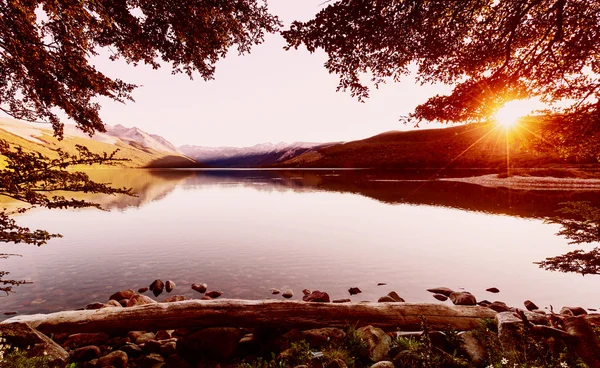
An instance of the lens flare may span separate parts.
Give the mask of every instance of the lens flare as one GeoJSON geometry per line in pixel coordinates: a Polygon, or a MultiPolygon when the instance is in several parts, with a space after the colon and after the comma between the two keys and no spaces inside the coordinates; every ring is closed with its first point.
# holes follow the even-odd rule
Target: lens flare
{"type": "Polygon", "coordinates": [[[507,103],[497,110],[494,116],[495,123],[507,129],[510,129],[519,123],[520,119],[530,114],[535,108],[530,101],[526,100],[515,100],[507,103]]]}

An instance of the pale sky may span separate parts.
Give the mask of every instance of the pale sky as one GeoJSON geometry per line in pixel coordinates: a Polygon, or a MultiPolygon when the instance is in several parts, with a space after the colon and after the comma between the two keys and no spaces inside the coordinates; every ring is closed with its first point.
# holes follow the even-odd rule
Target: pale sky
{"type": "MultiPolygon", "coordinates": [[[[159,134],[177,146],[188,144],[208,146],[247,146],[265,142],[326,142],[362,139],[387,131],[413,129],[399,121],[400,116],[408,114],[418,104],[435,94],[449,92],[446,86],[420,86],[409,76],[400,83],[389,83],[371,91],[371,97],[364,103],[360,103],[347,92],[336,92],[339,77],[329,74],[323,65],[326,60],[325,52],[310,54],[304,49],[284,51],[285,40],[279,35],[268,35],[264,43],[254,47],[251,54],[239,56],[235,50],[226,58],[218,62],[214,80],[206,82],[199,76],[193,81],[184,75],[172,75],[169,65],[155,71],[143,64],[136,67],[122,62],[112,62],[105,58],[94,58],[95,65],[106,74],[141,86],[132,93],[136,103],[119,104],[107,99],[101,99],[101,116],[105,124],[135,126],[150,133],[159,134]]],[[[322,0],[272,0],[268,2],[272,13],[277,14],[287,27],[292,20],[308,20],[323,7],[322,0]]],[[[424,128],[436,126],[432,124],[422,124],[424,128]]]]}

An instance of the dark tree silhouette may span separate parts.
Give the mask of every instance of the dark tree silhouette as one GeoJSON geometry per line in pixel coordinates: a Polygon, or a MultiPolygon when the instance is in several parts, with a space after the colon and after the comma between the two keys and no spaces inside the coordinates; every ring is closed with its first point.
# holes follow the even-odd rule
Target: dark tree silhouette
{"type": "MultiPolygon", "coordinates": [[[[562,229],[556,234],[568,238],[570,244],[595,243],[600,242],[600,208],[592,206],[589,202],[567,202],[563,208],[559,211],[559,216],[553,217],[545,222],[562,225],[562,229]]],[[[588,252],[581,250],[572,251],[560,256],[552,257],[537,263],[540,267],[550,271],[571,272],[579,273],[583,275],[590,274],[600,274],[600,248],[596,247],[588,252]]]]}
{"type": "Polygon", "coordinates": [[[131,93],[136,86],[108,76],[97,70],[89,59],[103,49],[110,53],[111,59],[122,59],[134,65],[142,62],[158,69],[160,61],[172,64],[172,73],[185,73],[191,78],[195,72],[205,79],[212,79],[216,62],[225,56],[231,47],[237,47],[238,53],[248,53],[253,45],[261,43],[266,32],[274,32],[280,27],[277,17],[270,15],[265,2],[261,0],[128,0],[93,0],[71,1],[30,0],[22,1],[0,0],[0,110],[16,118],[30,121],[43,120],[51,122],[57,135],[62,136],[63,125],[56,113],[59,108],[85,132],[105,131],[99,115],[100,105],[93,101],[95,97],[104,96],[120,102],[132,100],[131,93]]]}
{"type": "Polygon", "coordinates": [[[454,90],[447,96],[436,95],[417,107],[406,120],[417,122],[423,121],[464,122],[484,120],[507,101],[536,96],[547,102],[566,101],[563,108],[545,111],[545,140],[565,148],[563,154],[600,161],[600,42],[600,2],[584,0],[505,0],[428,0],[341,0],[332,2],[308,22],[295,22],[283,34],[290,48],[297,48],[304,44],[311,53],[321,48],[330,56],[324,66],[340,78],[338,90],[348,90],[361,100],[369,96],[369,88],[362,77],[369,77],[375,86],[388,80],[398,81],[415,69],[418,81],[451,84],[454,90]]]}
{"type": "MultiPolygon", "coordinates": [[[[53,159],[34,152],[25,152],[19,147],[12,147],[6,142],[0,139],[0,154],[5,158],[5,166],[0,171],[0,195],[10,197],[23,206],[11,211],[4,209],[0,211],[0,242],[32,244],[38,246],[46,244],[50,239],[61,236],[42,230],[32,230],[26,227],[19,226],[11,216],[19,213],[23,213],[33,208],[79,208],[90,207],[101,208],[99,204],[83,200],[67,198],[64,193],[72,192],[132,195],[131,190],[124,188],[114,188],[107,185],[94,182],[84,172],[75,172],[66,170],[75,165],[114,164],[124,160],[115,157],[117,151],[110,154],[96,154],[81,146],[77,146],[78,155],[71,155],[62,151],[57,151],[58,157],[53,159]]],[[[8,272],[0,270],[0,290],[9,293],[13,286],[26,283],[23,281],[4,279],[8,272]]],[[[0,254],[1,259],[12,255],[0,254]]]]}

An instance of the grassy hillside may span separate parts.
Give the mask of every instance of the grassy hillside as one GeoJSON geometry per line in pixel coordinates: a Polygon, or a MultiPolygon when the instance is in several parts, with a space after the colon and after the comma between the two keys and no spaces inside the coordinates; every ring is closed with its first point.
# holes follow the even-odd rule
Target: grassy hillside
{"type": "MultiPolygon", "coordinates": [[[[18,146],[28,151],[35,151],[52,158],[56,157],[56,150],[59,148],[69,153],[77,153],[75,145],[81,145],[86,147],[91,151],[97,153],[101,153],[105,152],[110,153],[118,149],[117,158],[129,159],[123,162],[118,166],[127,167],[186,167],[195,165],[195,161],[182,155],[180,156],[175,156],[170,153],[150,149],[145,147],[130,145],[120,141],[114,144],[103,142],[81,137],[70,136],[66,136],[62,141],[52,136],[52,132],[48,130],[40,130],[41,134],[35,136],[35,140],[24,138],[25,134],[15,134],[4,129],[0,123],[0,138],[14,146],[18,146]]],[[[0,165],[4,162],[0,155],[0,165]]]]}
{"type": "Polygon", "coordinates": [[[508,148],[511,167],[540,167],[564,163],[553,148],[543,147],[542,131],[533,120],[507,131],[503,128],[490,124],[473,124],[440,129],[419,129],[411,131],[396,131],[384,133],[367,139],[338,144],[301,155],[276,166],[283,167],[318,167],[363,168],[499,168],[506,167],[507,153],[508,148]]]}

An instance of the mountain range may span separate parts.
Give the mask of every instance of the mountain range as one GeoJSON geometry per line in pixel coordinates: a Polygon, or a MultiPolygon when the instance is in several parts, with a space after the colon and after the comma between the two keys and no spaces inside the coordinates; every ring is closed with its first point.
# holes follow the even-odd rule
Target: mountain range
{"type": "Polygon", "coordinates": [[[136,167],[207,167],[230,168],[270,167],[281,168],[438,168],[447,167],[480,168],[498,168],[506,165],[508,152],[512,166],[537,167],[563,163],[556,151],[539,150],[539,139],[535,132],[539,130],[533,123],[523,124],[523,131],[509,133],[493,124],[472,124],[439,129],[424,129],[386,132],[366,139],[348,142],[316,143],[305,142],[283,143],[265,143],[247,147],[210,147],[187,145],[177,147],[161,136],[148,133],[136,127],[129,128],[122,125],[106,126],[106,132],[89,136],[71,125],[65,125],[64,139],[59,141],[48,124],[28,123],[12,119],[0,118],[0,139],[52,157],[58,147],[72,153],[76,144],[84,145],[94,152],[111,152],[119,148],[118,157],[130,159],[125,166],[136,167]]]}

